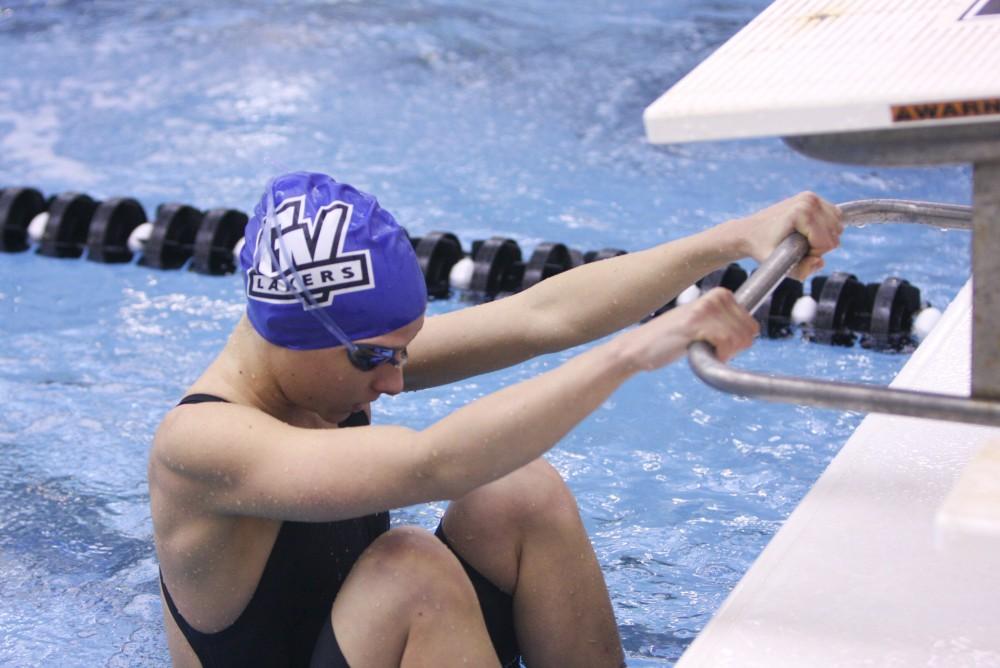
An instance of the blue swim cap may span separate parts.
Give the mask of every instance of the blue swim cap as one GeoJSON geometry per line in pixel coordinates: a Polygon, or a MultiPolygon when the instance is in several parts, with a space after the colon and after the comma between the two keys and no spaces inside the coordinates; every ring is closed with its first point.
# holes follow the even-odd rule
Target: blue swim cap
{"type": "Polygon", "coordinates": [[[245,279],[248,318],[257,332],[272,344],[295,350],[310,350],[344,345],[341,334],[351,341],[381,336],[411,323],[425,313],[427,295],[425,283],[409,238],[391,215],[380,207],[374,197],[319,173],[295,172],[273,178],[245,228],[245,244],[239,256],[245,279]]]}

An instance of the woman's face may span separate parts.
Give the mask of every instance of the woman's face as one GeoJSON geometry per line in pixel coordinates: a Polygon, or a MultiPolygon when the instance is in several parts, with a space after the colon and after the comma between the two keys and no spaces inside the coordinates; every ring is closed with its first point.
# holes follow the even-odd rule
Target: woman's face
{"type": "MultiPolygon", "coordinates": [[[[361,410],[384,394],[395,395],[403,390],[403,368],[384,363],[369,371],[361,371],[354,367],[348,358],[346,349],[341,346],[311,351],[286,351],[281,359],[280,382],[285,396],[298,407],[316,413],[328,422],[341,422],[352,413],[361,410]]],[[[416,336],[423,324],[422,317],[402,328],[375,338],[360,340],[355,343],[367,343],[394,348],[405,348],[416,336]]]]}

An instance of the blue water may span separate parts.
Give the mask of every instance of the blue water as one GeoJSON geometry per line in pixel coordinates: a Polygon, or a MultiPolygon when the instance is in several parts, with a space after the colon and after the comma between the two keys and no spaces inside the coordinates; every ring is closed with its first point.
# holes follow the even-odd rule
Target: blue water
{"type": "MultiPolygon", "coordinates": [[[[547,239],[586,249],[614,246],[632,250],[682,236],[806,188],[835,201],[886,196],[968,202],[968,170],[851,168],[803,159],[775,140],[654,147],[643,140],[641,109],[767,5],[764,0],[571,2],[507,2],[487,8],[473,1],[217,3],[5,2],[0,14],[0,184],[138,197],[149,211],[164,200],[248,209],[273,171],[296,168],[322,169],[373,193],[416,235],[435,229],[455,231],[464,242],[503,233],[530,247],[547,239]]],[[[0,255],[0,626],[0,665],[125,666],[166,664],[145,478],[146,449],[159,419],[219,348],[242,309],[239,280],[24,255],[0,255]]],[[[857,414],[764,404],[721,395],[696,383],[684,363],[631,381],[548,455],[575,491],[607,579],[632,665],[670,665],[702,627],[862,418],[857,414]]],[[[827,264],[874,282],[894,273],[910,280],[938,307],[944,307],[969,275],[967,235],[887,226],[850,232],[827,264]]],[[[816,346],[794,339],[761,342],[740,361],[744,366],[879,383],[889,382],[906,357],[816,346]]],[[[379,401],[374,418],[421,428],[471,400],[559,363],[572,351],[443,388],[379,401]]],[[[433,526],[441,505],[400,511],[397,520],[433,526]]],[[[432,314],[462,306],[454,300],[432,304],[432,314]]]]}

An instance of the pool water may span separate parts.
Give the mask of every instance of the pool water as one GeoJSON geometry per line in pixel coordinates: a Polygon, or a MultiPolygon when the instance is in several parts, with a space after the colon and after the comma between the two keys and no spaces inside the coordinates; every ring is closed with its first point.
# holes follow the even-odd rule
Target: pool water
{"type": "MultiPolygon", "coordinates": [[[[288,169],[319,169],[374,193],[415,236],[434,230],[454,231],[465,243],[497,234],[514,237],[528,250],[541,241],[561,241],[584,250],[610,246],[632,250],[682,236],[808,188],[836,202],[877,196],[966,203],[971,189],[968,169],[855,169],[807,160],[775,140],[655,147],[644,142],[642,109],[768,4],[761,0],[502,3],[488,7],[465,1],[218,3],[8,2],[0,12],[0,186],[33,185],[48,193],[83,190],[97,197],[135,196],[151,211],[163,201],[250,209],[269,174],[288,169]]],[[[242,311],[241,280],[21,254],[0,255],[0,620],[0,664],[14,666],[165,665],[168,661],[161,620],[145,478],[146,451],[157,422],[218,350],[242,311]]],[[[630,665],[670,665],[709,618],[861,419],[860,414],[766,404],[722,395],[701,385],[682,363],[628,383],[548,455],[576,495],[608,581],[630,665]]],[[[892,226],[850,231],[827,265],[874,282],[898,274],[922,289],[924,298],[942,309],[969,276],[967,234],[892,226]]],[[[739,360],[743,367],[886,384],[907,357],[817,346],[795,338],[760,343],[739,360]]],[[[382,400],[374,406],[375,420],[422,428],[477,397],[559,364],[571,351],[442,388],[382,400]]],[[[434,526],[442,504],[398,511],[395,521],[434,526]]],[[[464,307],[454,299],[432,303],[431,314],[464,307]]]]}

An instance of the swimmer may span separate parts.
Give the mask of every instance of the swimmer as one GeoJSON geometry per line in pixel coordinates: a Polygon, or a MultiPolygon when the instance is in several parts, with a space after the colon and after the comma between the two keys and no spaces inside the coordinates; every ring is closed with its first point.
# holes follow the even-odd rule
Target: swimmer
{"type": "Polygon", "coordinates": [[[822,266],[822,254],[838,245],[842,226],[838,209],[813,194],[800,194],[755,214],[661,246],[575,268],[504,299],[425,319],[426,291],[416,257],[402,228],[373,197],[323,175],[299,172],[272,179],[247,226],[241,258],[248,307],[219,355],[160,424],[149,457],[149,486],[167,638],[174,666],[515,666],[622,666],[624,658],[606,586],[572,495],[556,471],[540,457],[633,375],[661,368],[682,356],[691,341],[709,341],[724,360],[749,345],[757,332],[755,320],[722,288],[611,338],[545,373],[472,402],[422,430],[370,422],[370,405],[380,397],[449,383],[603,337],[634,324],[708,272],[747,255],[761,261],[793,230],[805,234],[813,250],[794,271],[800,278],[822,266]],[[413,527],[390,528],[388,510],[435,500],[451,501],[435,534],[413,527]]]}

